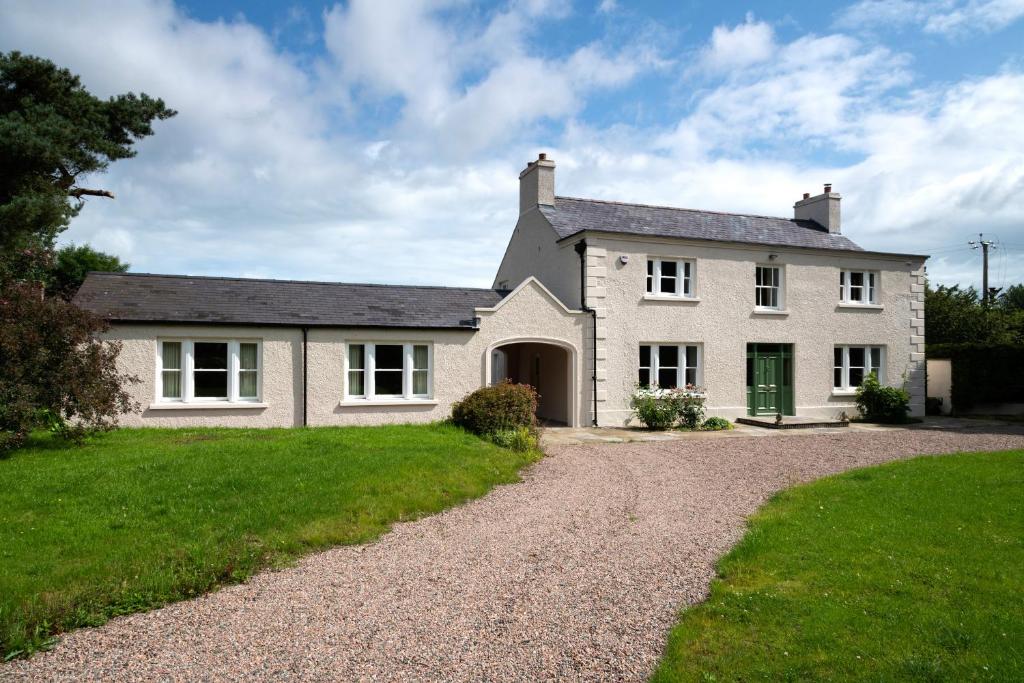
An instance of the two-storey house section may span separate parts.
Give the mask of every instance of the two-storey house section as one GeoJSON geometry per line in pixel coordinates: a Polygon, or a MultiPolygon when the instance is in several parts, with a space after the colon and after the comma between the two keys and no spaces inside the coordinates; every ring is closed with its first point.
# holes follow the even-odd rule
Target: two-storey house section
{"type": "Polygon", "coordinates": [[[867,251],[841,233],[840,195],[826,185],[822,194],[795,202],[793,218],[735,214],[555,196],[553,161],[542,159],[532,163],[521,176],[521,216],[495,283],[533,275],[570,304],[588,307],[596,319],[585,341],[586,378],[592,381],[592,423],[619,426],[630,419],[630,397],[638,386],[680,387],[692,384],[706,392],[709,414],[727,417],[782,414],[832,418],[855,413],[855,389],[871,371],[885,384],[905,386],[912,395],[912,415],[924,414],[923,297],[925,256],[867,251]],[[573,256],[580,259],[571,278],[573,256]]]}

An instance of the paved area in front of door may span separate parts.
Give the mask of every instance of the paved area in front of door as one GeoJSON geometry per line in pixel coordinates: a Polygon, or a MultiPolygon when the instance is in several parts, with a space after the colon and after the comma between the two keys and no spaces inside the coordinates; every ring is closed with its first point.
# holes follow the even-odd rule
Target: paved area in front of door
{"type": "Polygon", "coordinates": [[[595,443],[656,442],[685,441],[697,439],[720,439],[762,437],[801,436],[819,434],[870,433],[899,430],[948,431],[980,431],[997,429],[1005,423],[996,420],[966,419],[946,417],[927,417],[922,423],[903,426],[857,423],[851,423],[845,427],[820,427],[780,430],[735,423],[733,429],[715,432],[689,432],[677,430],[653,431],[638,427],[546,427],[541,430],[541,443],[545,448],[557,446],[595,443]]]}
{"type": "Polygon", "coordinates": [[[703,599],[714,574],[714,563],[744,532],[744,520],[776,490],[827,474],[923,453],[1024,448],[1024,427],[998,425],[986,427],[847,430],[810,434],[769,432],[771,437],[688,438],[670,441],[549,446],[549,456],[525,472],[523,483],[500,487],[484,498],[419,521],[400,525],[374,544],[339,548],[309,556],[292,569],[258,574],[250,582],[151,612],[118,618],[103,626],[71,633],[52,651],[0,666],[0,680],[454,680],[458,681],[645,680],[654,669],[679,608],[703,599]]]}

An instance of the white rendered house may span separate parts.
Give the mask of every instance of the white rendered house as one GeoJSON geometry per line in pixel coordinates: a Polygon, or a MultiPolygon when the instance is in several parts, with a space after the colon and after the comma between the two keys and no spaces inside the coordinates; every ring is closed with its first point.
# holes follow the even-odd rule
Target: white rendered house
{"type": "Polygon", "coordinates": [[[555,164],[542,156],[521,172],[519,218],[491,289],[395,286],[134,274],[90,273],[75,302],[111,320],[109,338],[122,341],[121,369],[143,380],[131,389],[145,410],[122,421],[130,425],[290,426],[428,421],[447,417],[452,403],[479,386],[504,379],[532,384],[541,395],[539,416],[555,424],[619,426],[630,420],[629,398],[639,384],[698,385],[706,390],[709,414],[731,419],[752,413],[831,417],[854,412],[853,393],[865,375],[876,371],[883,383],[907,386],[914,415],[924,414],[924,256],[866,251],[840,233],[840,195],[830,190],[796,202],[793,218],[764,217],[555,196],[555,164]]]}

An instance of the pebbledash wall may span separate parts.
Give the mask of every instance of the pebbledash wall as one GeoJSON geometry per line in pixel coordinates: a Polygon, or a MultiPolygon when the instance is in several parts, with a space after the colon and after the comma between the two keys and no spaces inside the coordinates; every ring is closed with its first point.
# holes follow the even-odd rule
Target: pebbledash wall
{"type": "Polygon", "coordinates": [[[784,343],[793,345],[795,402],[797,415],[836,417],[842,412],[855,413],[853,394],[833,392],[833,350],[836,345],[884,345],[884,383],[909,389],[913,415],[924,415],[925,394],[924,343],[924,260],[893,255],[737,245],[710,246],[706,243],[648,238],[641,240],[589,235],[586,239],[588,305],[597,310],[598,412],[600,425],[622,424],[630,417],[629,398],[638,381],[640,343],[695,343],[702,347],[702,382],[708,395],[707,413],[733,419],[746,413],[746,348],[748,343],[784,343]],[[696,260],[694,300],[652,297],[645,294],[646,263],[649,256],[696,260]],[[839,270],[868,270],[881,273],[878,306],[849,305],[839,303],[839,270]],[[768,264],[782,267],[784,313],[755,311],[753,281],[756,266],[768,264]]]}
{"type": "MultiPolygon", "coordinates": [[[[591,315],[567,308],[536,280],[531,277],[493,308],[475,310],[480,319],[479,330],[447,329],[309,328],[307,340],[307,424],[312,425],[347,425],[426,422],[448,417],[453,403],[488,382],[492,350],[507,343],[540,342],[563,348],[569,356],[566,383],[572,421],[577,425],[590,423],[590,382],[582,380],[584,339],[591,315]],[[394,342],[424,342],[432,345],[433,382],[430,400],[345,401],[343,394],[345,371],[345,343],[361,341],[394,342]]],[[[175,324],[130,324],[115,324],[105,337],[122,343],[118,369],[142,380],[129,388],[143,412],[122,416],[121,424],[128,426],[208,426],[265,427],[302,425],[303,415],[303,361],[302,332],[300,328],[175,324]],[[180,338],[257,340],[262,344],[260,403],[212,403],[207,405],[162,403],[156,401],[157,340],[180,338]]]]}

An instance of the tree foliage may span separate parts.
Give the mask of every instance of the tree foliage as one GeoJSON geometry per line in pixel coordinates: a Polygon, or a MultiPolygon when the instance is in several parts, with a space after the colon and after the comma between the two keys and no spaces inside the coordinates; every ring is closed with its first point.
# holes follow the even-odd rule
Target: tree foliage
{"type": "Polygon", "coordinates": [[[1024,284],[1017,284],[1009,287],[1001,294],[997,300],[999,307],[1006,311],[1024,311],[1024,284]]]}
{"type": "Polygon", "coordinates": [[[89,272],[126,272],[130,265],[121,261],[118,257],[98,251],[87,245],[76,246],[72,244],[56,251],[54,265],[50,268],[47,280],[47,294],[59,296],[67,300],[71,300],[89,272]]]}
{"type": "Polygon", "coordinates": [[[8,283],[0,288],[0,403],[0,452],[20,445],[32,428],[43,424],[66,437],[78,440],[93,431],[109,429],[115,425],[117,415],[139,409],[125,388],[139,379],[117,373],[115,361],[120,349],[120,343],[99,341],[98,337],[107,327],[104,321],[58,297],[43,297],[38,285],[27,283],[8,283]]]}
{"type": "MultiPolygon", "coordinates": [[[[962,290],[958,285],[948,286],[941,285],[936,288],[926,286],[925,303],[925,337],[928,344],[990,343],[995,344],[1024,344],[1024,308],[1017,308],[1013,305],[1004,304],[1001,297],[997,306],[986,306],[982,303],[979,292],[972,286],[962,290]]],[[[1009,288],[1004,296],[1013,292],[1011,296],[1016,297],[1022,286],[1016,285],[1009,288]]]]}
{"type": "Polygon", "coordinates": [[[73,73],[41,58],[13,52],[0,54],[0,370],[0,452],[19,445],[31,429],[42,425],[75,440],[92,431],[111,428],[120,413],[138,409],[124,387],[138,379],[118,374],[115,366],[120,344],[100,342],[97,337],[107,327],[101,319],[74,306],[59,296],[43,297],[43,283],[49,282],[53,291],[68,296],[88,269],[124,270],[124,263],[86,247],[74,247],[54,255],[54,242],[89,197],[114,197],[110,191],[84,185],[87,178],[106,170],[111,162],[135,156],[134,142],[153,134],[152,122],[175,115],[160,99],[129,93],[102,100],[87,91],[73,73]]]}
{"type": "Polygon", "coordinates": [[[52,248],[57,235],[68,227],[69,222],[80,210],[85,197],[114,197],[110,191],[82,186],[80,181],[107,168],[110,162],[135,156],[133,144],[140,139],[153,134],[152,121],[175,115],[160,99],[129,93],[104,100],[89,93],[75,75],[47,60],[14,52],[0,54],[0,157],[2,164],[0,175],[0,254],[17,256],[15,260],[3,259],[6,279],[31,277],[31,267],[52,248]],[[30,265],[29,272],[15,270],[24,265],[30,265]]]}

